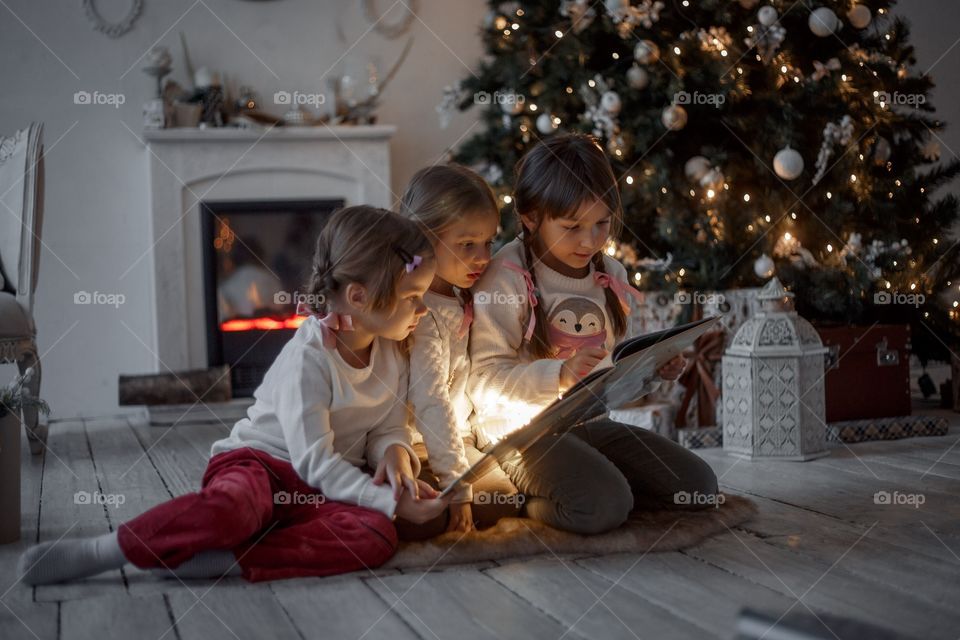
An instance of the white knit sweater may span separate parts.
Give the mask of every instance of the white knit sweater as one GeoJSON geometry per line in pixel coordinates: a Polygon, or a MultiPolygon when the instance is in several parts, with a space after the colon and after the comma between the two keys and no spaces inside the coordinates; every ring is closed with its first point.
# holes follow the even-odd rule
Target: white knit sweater
{"type": "MultiPolygon", "coordinates": [[[[498,440],[526,423],[559,396],[559,377],[562,363],[560,359],[533,359],[523,339],[531,312],[525,281],[520,274],[503,266],[506,260],[526,269],[521,240],[515,239],[503,247],[494,257],[483,276],[473,288],[475,316],[470,339],[471,372],[469,391],[475,410],[474,425],[492,440],[498,440]]],[[[607,308],[604,289],[594,282],[592,263],[588,276],[581,278],[567,277],[539,262],[535,266],[536,283],[547,319],[558,326],[561,313],[581,318],[589,313],[599,318],[608,333],[603,347],[609,352],[617,342],[607,308]]],[[[604,255],[606,271],[610,277],[626,282],[626,269],[614,259],[604,255]]],[[[609,357],[597,368],[611,365],[609,357]]],[[[632,335],[628,317],[627,337],[632,335]]]]}
{"type": "Polygon", "coordinates": [[[306,483],[322,492],[327,499],[373,508],[392,518],[396,505],[389,484],[375,485],[370,475],[360,469],[367,464],[374,470],[390,445],[399,444],[410,452],[415,474],[419,472],[419,462],[410,445],[406,422],[406,395],[408,383],[408,363],[395,342],[377,338],[373,343],[369,365],[359,370],[347,364],[335,349],[324,349],[318,320],[308,317],[281,351],[254,393],[255,403],[248,409],[247,416],[236,423],[228,437],[212,444],[212,455],[245,447],[255,448],[290,463],[306,483]]]}
{"type": "MultiPolygon", "coordinates": [[[[472,405],[467,394],[467,384],[470,367],[467,335],[461,338],[457,336],[464,319],[464,310],[459,298],[428,292],[423,298],[429,312],[420,321],[415,330],[410,360],[410,376],[409,399],[412,407],[414,424],[427,449],[431,470],[437,475],[441,487],[445,488],[469,468],[461,438],[471,434],[470,418],[472,405]]],[[[453,502],[471,502],[473,490],[467,485],[454,491],[453,502]]]]}

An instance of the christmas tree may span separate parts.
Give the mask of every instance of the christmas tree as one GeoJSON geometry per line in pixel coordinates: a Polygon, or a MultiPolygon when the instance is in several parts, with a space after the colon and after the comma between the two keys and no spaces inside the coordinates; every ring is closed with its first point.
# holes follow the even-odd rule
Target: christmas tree
{"type": "Polygon", "coordinates": [[[565,0],[491,3],[481,31],[487,53],[478,72],[450,87],[439,110],[480,108],[485,129],[456,149],[455,160],[479,168],[501,194],[506,235],[514,234],[510,195],[513,165],[536,141],[561,131],[592,132],[606,148],[620,182],[625,216],[624,235],[607,249],[625,263],[640,289],[706,291],[759,286],[774,273],[797,294],[797,311],[813,321],[855,323],[894,322],[911,323],[914,349],[922,359],[945,359],[960,335],[960,250],[948,231],[957,221],[960,204],[955,196],[935,193],[960,172],[960,161],[939,162],[938,132],[943,128],[928,98],[933,81],[917,71],[907,23],[891,14],[892,1],[878,0],[793,2],[746,0],[565,0]]]}

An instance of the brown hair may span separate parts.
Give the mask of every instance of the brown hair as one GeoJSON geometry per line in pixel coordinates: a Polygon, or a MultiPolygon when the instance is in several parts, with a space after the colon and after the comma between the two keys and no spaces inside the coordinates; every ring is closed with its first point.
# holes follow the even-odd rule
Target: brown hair
{"type": "Polygon", "coordinates": [[[433,247],[418,225],[388,210],[361,205],[341,208],[328,221],[318,237],[307,289],[308,297],[307,306],[317,313],[328,313],[333,296],[344,286],[352,282],[363,284],[370,294],[371,308],[375,310],[392,308],[396,304],[399,281],[406,272],[406,263],[411,256],[418,255],[427,260],[433,257],[433,247]]]}
{"type": "MultiPolygon", "coordinates": [[[[514,200],[519,226],[524,229],[522,237],[525,265],[530,272],[538,302],[531,311],[535,316],[535,328],[529,347],[532,355],[537,358],[554,357],[555,351],[548,342],[546,312],[536,285],[534,242],[538,228],[543,221],[558,218],[572,218],[583,205],[599,199],[612,215],[611,236],[617,237],[621,231],[623,214],[617,181],[609,162],[595,138],[581,134],[566,134],[544,139],[520,159],[515,168],[514,200]],[[535,226],[531,229],[525,228],[521,215],[533,218],[535,226]]],[[[627,320],[618,297],[610,288],[605,288],[606,307],[613,323],[614,333],[619,339],[626,333],[627,320]]],[[[593,256],[593,266],[597,272],[606,273],[603,251],[593,256]]]]}

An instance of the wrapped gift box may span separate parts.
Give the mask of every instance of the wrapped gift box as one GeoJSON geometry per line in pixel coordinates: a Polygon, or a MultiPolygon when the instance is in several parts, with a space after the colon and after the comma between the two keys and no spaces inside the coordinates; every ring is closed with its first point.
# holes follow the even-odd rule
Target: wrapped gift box
{"type": "Polygon", "coordinates": [[[940,436],[947,435],[949,427],[947,420],[943,417],[923,416],[904,416],[898,417],[837,422],[827,425],[827,441],[832,442],[842,442],[851,443],[882,440],[889,440],[922,436],[940,436]]]}
{"type": "Polygon", "coordinates": [[[723,431],[721,426],[716,426],[712,427],[692,427],[677,429],[677,441],[683,446],[689,449],[695,449],[717,447],[722,446],[722,441],[723,431]]]}

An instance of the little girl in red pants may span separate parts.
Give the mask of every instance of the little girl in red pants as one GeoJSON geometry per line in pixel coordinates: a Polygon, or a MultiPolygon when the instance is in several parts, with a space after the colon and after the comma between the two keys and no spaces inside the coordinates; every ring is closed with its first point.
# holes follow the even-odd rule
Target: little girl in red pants
{"type": "Polygon", "coordinates": [[[164,502],[103,536],[43,543],[25,551],[19,569],[25,584],[34,585],[77,579],[130,564],[185,579],[240,575],[251,581],[336,574],[381,565],[393,555],[398,545],[393,516],[424,523],[442,513],[447,505],[430,486],[416,480],[420,464],[409,443],[406,422],[407,358],[401,345],[427,311],[422,298],[433,279],[436,265],[431,244],[414,223],[382,209],[360,206],[342,209],[331,218],[318,239],[306,300],[300,305],[310,314],[282,350],[254,394],[255,402],[226,439],[216,442],[199,491],[164,502]],[[372,477],[363,468],[376,469],[372,477]]]}

